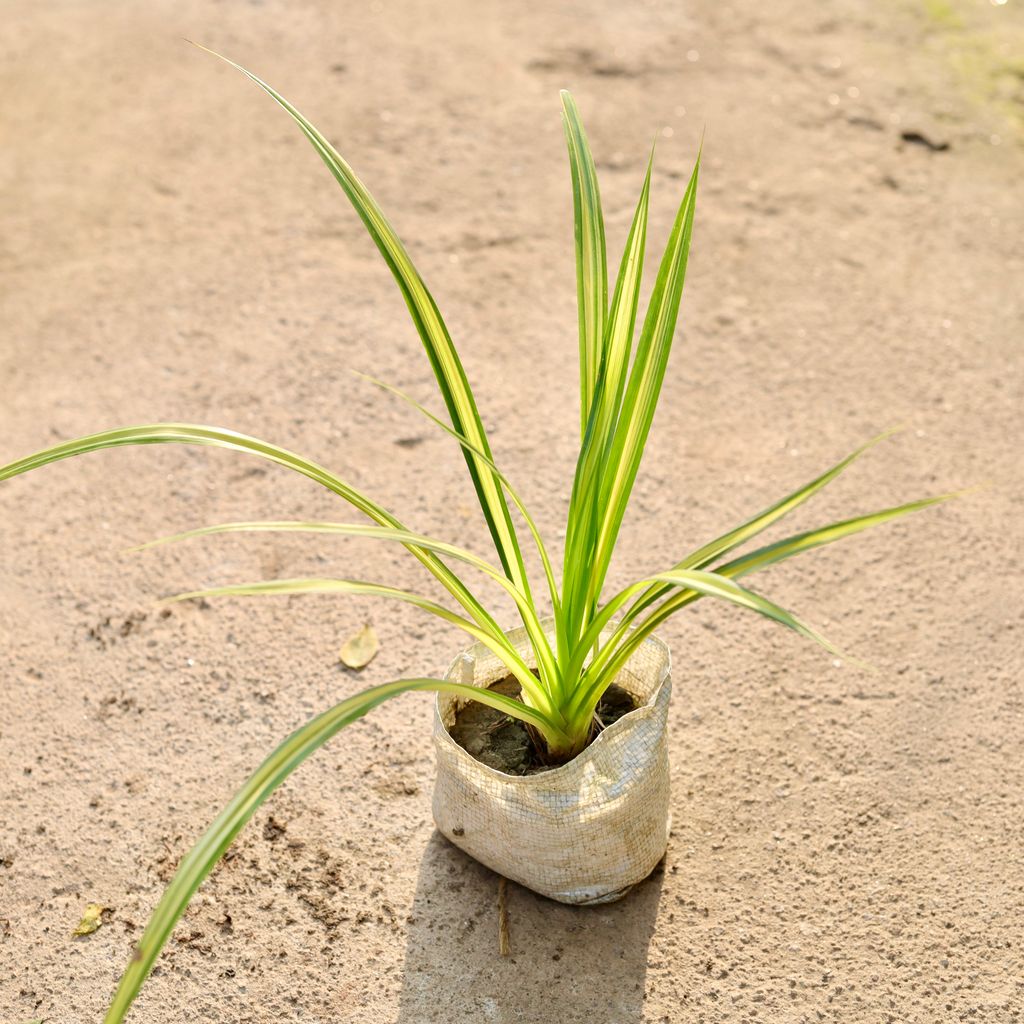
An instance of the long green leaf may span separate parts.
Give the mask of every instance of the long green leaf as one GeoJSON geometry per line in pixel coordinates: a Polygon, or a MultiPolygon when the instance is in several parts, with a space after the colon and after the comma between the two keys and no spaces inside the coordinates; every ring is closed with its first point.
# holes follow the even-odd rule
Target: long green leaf
{"type": "Polygon", "coordinates": [[[646,168],[640,195],[627,238],[617,278],[608,319],[602,355],[602,386],[598,412],[595,418],[595,437],[600,444],[608,446],[611,440],[610,433],[618,418],[629,367],[638,308],[643,269],[654,153],[653,147],[646,168]]]}
{"type": "MultiPolygon", "coordinates": [[[[736,590],[731,578],[721,571],[689,570],[676,568],[635,582],[622,590],[603,606],[583,641],[576,650],[566,670],[567,678],[576,678],[583,674],[585,658],[597,643],[600,632],[604,630],[624,604],[634,595],[653,583],[662,583],[671,591],[680,591],[689,599],[705,596],[719,597],[750,608],[767,600],[741,588],[736,590]]],[[[608,683],[614,679],[614,675],[608,676],[605,668],[616,655],[626,637],[636,634],[637,628],[623,618],[587,669],[588,677],[607,677],[608,683]]],[[[821,642],[815,634],[815,642],[821,642]]]]}
{"type": "MultiPolygon", "coordinates": [[[[159,423],[100,432],[53,446],[0,468],[0,481],[66,458],[115,447],[169,443],[215,447],[249,453],[288,468],[318,483],[339,496],[380,525],[404,530],[403,524],[383,507],[318,464],[273,444],[230,430],[193,424],[159,423]]],[[[507,644],[502,630],[460,579],[435,554],[410,545],[409,550],[438,579],[480,626],[500,642],[507,644]]]]}
{"type": "MultiPolygon", "coordinates": [[[[872,447],[899,432],[899,428],[893,428],[878,435],[859,447],[828,470],[745,522],[691,553],[674,567],[678,569],[707,567],[717,559],[760,533],[807,501],[837,477],[852,463],[872,447]]],[[[664,586],[653,586],[641,596],[629,613],[628,617],[631,622],[638,613],[666,594],[669,588],[664,586]]]]}
{"type": "Polygon", "coordinates": [[[556,619],[558,618],[560,599],[551,561],[545,543],[537,525],[517,490],[490,457],[486,455],[467,438],[441,420],[405,391],[365,373],[354,371],[359,377],[402,400],[459,443],[462,447],[470,450],[490,468],[525,521],[533,539],[543,566],[556,619]]]}
{"type": "Polygon", "coordinates": [[[494,579],[511,592],[515,587],[497,567],[464,548],[429,536],[389,527],[321,521],[271,520],[229,522],[197,528],[158,538],[127,550],[138,552],[182,541],[221,534],[248,532],[289,532],[337,534],[342,536],[389,540],[442,554],[473,566],[494,579]]]}
{"type": "MultiPolygon", "coordinates": [[[[631,354],[643,267],[653,155],[652,151],[622,258],[608,320],[594,396],[576,467],[567,520],[563,573],[567,626],[566,641],[576,637],[593,614],[593,607],[587,604],[600,508],[600,491],[617,422],[631,354]]],[[[569,655],[566,649],[560,652],[563,659],[569,655]]]]}
{"type": "Polygon", "coordinates": [[[607,270],[603,216],[595,166],[576,103],[568,91],[562,90],[563,121],[569,154],[574,207],[574,223],[579,323],[581,437],[585,434],[602,354],[607,310],[607,270]]]}
{"type": "MultiPolygon", "coordinates": [[[[552,603],[556,637],[561,638],[563,634],[560,596],[547,549],[539,530],[518,492],[489,456],[480,451],[464,436],[442,421],[409,395],[401,390],[369,375],[357,373],[360,377],[409,404],[435,425],[458,441],[463,447],[472,450],[476,456],[490,468],[523,518],[533,539],[542,563],[552,603]]],[[[545,632],[539,628],[535,615],[531,617],[524,615],[523,620],[537,658],[539,673],[551,692],[556,688],[561,688],[561,671],[545,632]]],[[[528,597],[528,602],[533,610],[533,600],[528,597]]]]}
{"type": "MultiPolygon", "coordinates": [[[[840,653],[832,643],[799,618],[763,596],[739,585],[725,576],[704,570],[674,570],[653,576],[633,586],[641,586],[651,582],[663,582],[701,595],[720,599],[739,607],[750,610],[784,625],[835,654],[840,653]]],[[[570,718],[574,719],[581,714],[588,718],[609,681],[595,662],[593,678],[579,688],[569,710],[570,718]]]]}
{"type": "Polygon", "coordinates": [[[738,578],[793,556],[853,535],[867,529],[970,493],[973,488],[917,500],[873,513],[855,517],[823,527],[794,535],[739,557],[714,570],[731,578],[738,578]]]}
{"type": "Polygon", "coordinates": [[[501,643],[488,632],[469,620],[427,598],[406,590],[359,580],[311,578],[296,578],[234,584],[181,593],[168,600],[177,601],[225,596],[271,596],[338,593],[389,598],[413,605],[460,628],[488,647],[509,669],[517,678],[531,705],[557,720],[558,715],[551,697],[520,656],[506,643],[501,643]]]}
{"type": "Polygon", "coordinates": [[[512,597],[521,615],[537,656],[542,683],[551,695],[558,689],[558,672],[546,634],[534,606],[502,572],[490,563],[463,548],[425,535],[388,527],[317,521],[246,521],[202,527],[152,541],[135,549],[140,550],[183,540],[225,533],[250,532],[292,532],[325,533],[390,541],[456,559],[472,566],[490,577],[512,597]]]}
{"type": "Polygon", "coordinates": [[[409,691],[447,692],[486,704],[542,730],[557,731],[546,718],[515,700],[489,690],[437,679],[419,678],[393,682],[374,687],[343,701],[297,730],[269,756],[238,792],[183,859],[154,911],[123,975],[104,1019],[105,1024],[120,1024],[195,892],[260,805],[306,758],[344,728],[387,699],[409,691]]]}
{"type": "MultiPolygon", "coordinates": [[[[789,537],[756,550],[715,568],[714,573],[734,580],[772,564],[845,538],[872,527],[970,493],[970,489],[913,501],[789,537]]],[[[607,683],[612,680],[636,647],[673,614],[704,596],[693,589],[684,589],[670,597],[635,627],[623,623],[605,646],[593,666],[607,683]]],[[[626,588],[608,603],[613,612],[637,590],[636,584],[626,588]]]]}
{"type": "MultiPolygon", "coordinates": [[[[318,129],[301,114],[299,110],[263,80],[240,65],[205,47],[200,47],[238,70],[258,86],[287,112],[303,132],[345,193],[394,276],[426,351],[454,428],[467,437],[489,457],[491,453],[485,430],[463,366],[435,302],[399,238],[364,184],[318,129]]],[[[489,467],[468,450],[464,450],[467,465],[499,557],[510,578],[524,593],[529,594],[529,587],[516,533],[498,481],[489,467]]]]}
{"type": "Polygon", "coordinates": [[[619,531],[654,416],[673,340],[684,281],[693,223],[700,164],[699,155],[678,211],[660,266],[637,347],[612,445],[600,500],[600,526],[598,530],[587,604],[592,608],[598,602],[619,531]]]}
{"type": "Polygon", "coordinates": [[[677,570],[656,575],[651,579],[694,590],[706,597],[717,597],[735,605],[757,612],[786,626],[808,639],[812,640],[834,655],[840,653],[835,646],[803,621],[768,599],[736,583],[731,579],[721,574],[704,570],[677,570]]]}

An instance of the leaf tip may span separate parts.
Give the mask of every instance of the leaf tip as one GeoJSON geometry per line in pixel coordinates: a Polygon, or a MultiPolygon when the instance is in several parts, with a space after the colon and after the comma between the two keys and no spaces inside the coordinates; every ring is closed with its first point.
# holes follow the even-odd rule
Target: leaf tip
{"type": "Polygon", "coordinates": [[[935,500],[940,501],[951,500],[994,489],[997,481],[989,479],[969,486],[940,496],[935,500]]]}

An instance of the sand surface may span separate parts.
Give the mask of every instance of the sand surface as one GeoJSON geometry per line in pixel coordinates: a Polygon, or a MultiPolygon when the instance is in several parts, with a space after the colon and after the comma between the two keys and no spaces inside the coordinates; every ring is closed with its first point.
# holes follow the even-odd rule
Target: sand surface
{"type": "MultiPolygon", "coordinates": [[[[247,63],[296,101],[345,152],[390,214],[449,319],[501,461],[557,547],[574,462],[577,382],[571,205],[556,89],[574,89],[598,157],[612,251],[622,246],[652,136],[660,130],[651,246],[662,241],[706,125],[706,164],[679,338],[611,585],[659,568],[805,481],[885,426],[908,425],[797,516],[794,528],[988,480],[991,489],[764,574],[757,584],[878,668],[874,675],[840,663],[772,625],[704,602],[663,630],[676,658],[672,735],[675,830],[664,869],[618,906],[567,909],[511,887],[512,958],[497,957],[495,878],[433,833],[430,698],[408,695],[339,736],[262,809],[187,913],[132,1014],[133,1022],[573,1023],[1018,1021],[1024,1013],[1021,373],[1022,297],[1020,4],[861,2],[546,3],[98,2],[10,4],[0,31],[0,461],[100,428],[170,419],[223,425],[260,435],[327,463],[416,526],[488,552],[458,450],[404,407],[361,384],[349,370],[370,371],[437,405],[427,362],[389,275],[337,187],[289,121],[239,75],[180,41],[192,36],[247,63]]],[[[261,757],[300,722],[366,683],[441,671],[463,640],[410,608],[322,597],[159,607],[158,596],[218,582],[331,573],[422,587],[419,566],[402,551],[351,540],[293,537],[218,538],[137,555],[124,548],[182,528],[242,518],[353,518],[314,484],[228,452],[150,448],[100,453],[0,486],[0,1021],[96,1022],[173,865],[261,757]],[[370,620],[383,649],[358,678],[337,665],[340,642],[370,620]],[[69,935],[89,901],[113,908],[94,935],[69,935]]]]}

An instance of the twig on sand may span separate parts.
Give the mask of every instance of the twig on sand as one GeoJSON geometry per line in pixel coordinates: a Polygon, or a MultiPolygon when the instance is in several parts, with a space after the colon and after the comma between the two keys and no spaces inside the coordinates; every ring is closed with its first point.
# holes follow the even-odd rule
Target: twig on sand
{"type": "Polygon", "coordinates": [[[511,952],[507,899],[507,879],[501,875],[498,884],[498,935],[499,955],[504,956],[509,956],[511,952]]]}

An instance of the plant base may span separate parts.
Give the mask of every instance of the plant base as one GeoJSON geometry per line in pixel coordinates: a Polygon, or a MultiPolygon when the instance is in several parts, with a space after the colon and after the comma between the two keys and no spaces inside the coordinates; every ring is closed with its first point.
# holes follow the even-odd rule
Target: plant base
{"type": "MultiPolygon", "coordinates": [[[[459,848],[500,874],[559,902],[580,905],[606,903],[620,898],[654,869],[666,851],[669,828],[669,773],[666,727],[671,688],[669,651],[665,644],[653,637],[647,640],[626,665],[615,682],[635,698],[639,706],[603,731],[579,756],[562,766],[532,775],[510,775],[478,762],[449,735],[462,702],[448,694],[437,696],[434,735],[438,769],[433,802],[434,819],[439,830],[459,848]]],[[[472,685],[486,687],[505,677],[507,670],[488,650],[477,644],[456,658],[447,677],[472,685]]],[[[521,630],[507,634],[525,654],[529,646],[521,630]]]]}

